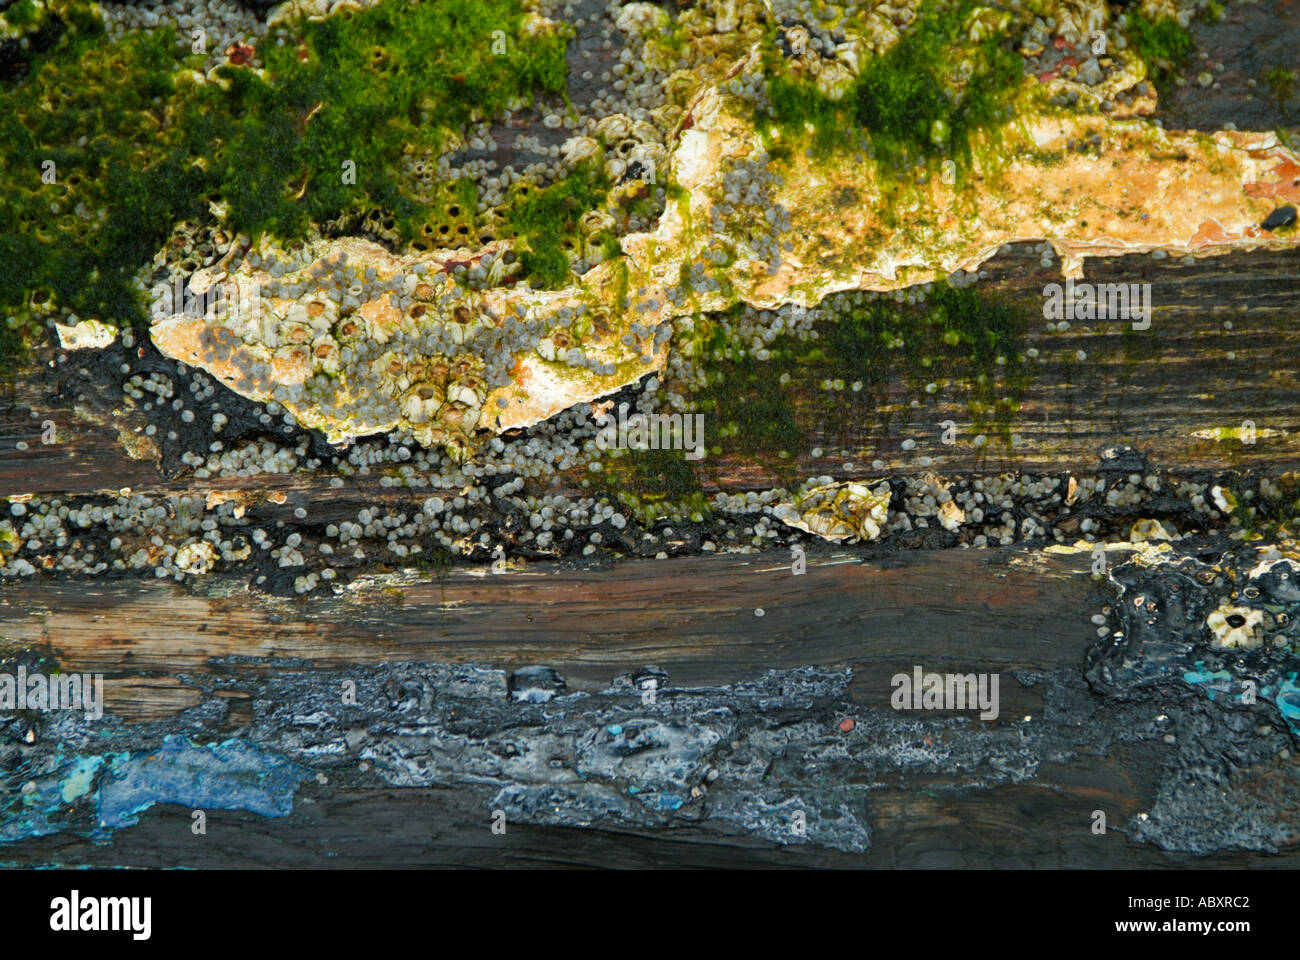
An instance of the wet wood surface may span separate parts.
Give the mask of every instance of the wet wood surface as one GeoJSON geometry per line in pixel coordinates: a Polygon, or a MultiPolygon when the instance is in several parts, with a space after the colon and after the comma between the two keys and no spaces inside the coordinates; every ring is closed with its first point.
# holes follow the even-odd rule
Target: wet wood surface
{"type": "MultiPolygon", "coordinates": [[[[1018,411],[1006,427],[1024,439],[1015,449],[999,440],[976,448],[970,415],[962,389],[944,389],[918,409],[911,408],[906,385],[896,378],[887,385],[883,402],[818,389],[816,369],[794,395],[796,420],[807,428],[805,445],[785,474],[727,452],[706,459],[699,474],[706,488],[756,489],[828,471],[838,476],[846,454],[858,463],[857,475],[874,475],[868,464],[880,458],[891,472],[991,472],[1022,470],[1054,472],[1095,467],[1101,448],[1129,443],[1151,455],[1154,464],[1185,469],[1256,466],[1277,471],[1300,468],[1300,337],[1295,290],[1300,278],[1300,251],[1260,251],[1201,259],[1192,265],[1140,256],[1085,261],[1086,280],[1092,283],[1152,283],[1151,329],[1137,332],[1121,321],[1074,322],[1065,332],[1047,332],[1045,320],[1033,321],[1020,347],[1040,353],[1018,411]],[[1238,428],[1249,419],[1260,433],[1254,444],[1196,438],[1194,431],[1238,428]],[[830,410],[848,432],[828,438],[820,429],[830,410]],[[943,445],[939,424],[950,418],[959,428],[957,444],[943,445]],[[904,454],[901,443],[915,438],[917,449],[904,454]],[[815,460],[808,452],[819,445],[829,452],[815,460]]],[[[127,488],[140,494],[245,490],[302,494],[316,503],[391,503],[410,494],[380,486],[378,476],[349,478],[345,488],[330,487],[328,472],[198,479],[188,471],[165,477],[153,461],[124,455],[123,437],[131,447],[143,446],[144,418],[124,404],[119,383],[101,391],[110,401],[51,400],[49,364],[54,351],[46,348],[0,399],[0,494],[108,494],[127,488]],[[56,424],[58,443],[43,446],[40,427],[48,419],[56,424]]],[[[988,263],[991,278],[978,288],[1041,316],[1044,285],[1062,281],[1058,266],[1043,268],[1027,245],[988,263]]],[[[574,492],[576,474],[565,478],[557,490],[574,492]]]]}
{"type": "Polygon", "coordinates": [[[1088,576],[1089,555],[1040,557],[1023,550],[909,552],[871,561],[848,555],[810,556],[806,574],[794,576],[778,554],[625,562],[603,569],[560,568],[548,563],[529,564],[522,572],[498,575],[456,569],[442,579],[356,587],[345,597],[279,600],[250,593],[243,581],[217,577],[186,587],[144,579],[113,584],[39,581],[7,593],[0,603],[0,635],[9,648],[46,647],[66,671],[102,673],[113,682],[108,705],[119,712],[141,709],[148,715],[190,703],[167,678],[212,670],[257,672],[265,667],[219,662],[241,657],[303,661],[331,671],[353,664],[407,661],[479,663],[507,669],[541,661],[561,671],[573,689],[601,690],[616,674],[653,663],[667,668],[675,684],[714,685],[742,680],[774,668],[840,664],[855,667],[854,693],[866,703],[887,701],[889,676],[918,662],[1003,671],[1039,669],[1056,662],[1071,634],[1086,642],[1093,634],[1091,605],[1105,602],[1088,576]]]}
{"type": "MultiPolygon", "coordinates": [[[[887,708],[890,676],[918,664],[942,672],[1077,669],[1095,633],[1089,619],[1106,600],[1088,576],[1088,555],[1046,555],[1018,547],[984,551],[811,551],[807,575],[792,576],[785,553],[616,562],[586,569],[536,562],[500,575],[459,567],[440,577],[384,577],[354,584],[341,597],[283,601],[249,591],[246,577],[215,575],[179,586],[150,579],[6,582],[0,590],[0,649],[48,649],[63,670],[104,673],[108,711],[137,723],[174,717],[199,701],[189,677],[206,672],[251,676],[280,669],[347,670],[347,666],[402,661],[464,662],[509,668],[543,662],[562,672],[572,689],[599,691],[618,673],[657,663],[680,685],[731,684],[779,667],[829,665],[853,668],[852,701],[865,710],[887,708]]],[[[1086,830],[1088,811],[1103,805],[1120,821],[1150,802],[1162,760],[1157,750],[1136,747],[1070,764],[1045,764],[1033,781],[955,794],[941,778],[916,777],[871,793],[872,847],[861,857],[816,847],[786,847],[694,826],[658,833],[520,826],[494,837],[475,802],[454,790],[340,791],[312,782],[300,789],[292,817],[279,821],[231,810],[214,814],[208,838],[191,836],[187,811],[160,804],[105,846],[64,834],[8,845],[0,858],[11,863],[232,866],[819,866],[848,867],[1297,866],[1300,852],[1193,857],[1086,830]]],[[[1028,440],[1015,451],[940,446],[935,429],[917,452],[936,458],[928,469],[886,453],[927,424],[962,412],[940,405],[909,413],[901,395],[893,418],[864,417],[855,447],[888,460],[894,473],[1087,469],[1104,445],[1131,442],[1158,463],[1186,468],[1257,467],[1276,473],[1300,465],[1300,337],[1292,296],[1300,255],[1260,252],[1186,266],[1142,259],[1156,290],[1152,330],[1139,334],[1101,326],[1051,335],[1037,325],[1024,343],[1056,356],[1082,348],[1088,363],[1046,362],[1031,385],[1014,429],[1028,440]],[[1250,446],[1194,440],[1193,430],[1241,423],[1288,432],[1250,446]],[[1133,336],[1150,337],[1135,361],[1133,336]]],[[[300,473],[247,480],[164,477],[155,462],[125,458],[119,434],[141,430],[144,422],[49,401],[44,376],[27,374],[0,403],[0,490],[8,494],[187,493],[243,489],[284,497],[278,514],[291,524],[294,506],[310,506],[315,525],[354,516],[358,508],[408,499],[419,492],[382,488],[376,476],[329,488],[326,475],[300,473]],[[60,443],[39,444],[44,419],[56,421],[60,443]]],[[[989,289],[1040,304],[1047,271],[1033,276],[1017,254],[994,267],[989,289]]],[[[772,478],[751,463],[724,459],[710,464],[712,480],[732,489],[763,486],[772,478]]],[[[1041,711],[1042,689],[1006,684],[1004,714],[1041,711]]],[[[1139,282],[1131,259],[1088,266],[1096,282],[1139,282]]],[[[800,400],[813,412],[826,398],[810,390],[800,400]]],[[[806,459],[797,466],[805,476],[822,466],[806,459]]]]}
{"type": "MultiPolygon", "coordinates": [[[[191,677],[207,673],[253,677],[279,670],[347,671],[350,666],[410,660],[513,666],[545,662],[563,673],[571,689],[598,691],[616,674],[656,662],[680,685],[731,684],[774,668],[821,665],[853,668],[849,697],[859,710],[887,709],[890,676],[917,664],[942,672],[1077,669],[1096,631],[1089,619],[1108,598],[1088,576],[1087,554],[1045,554],[1014,547],[983,551],[810,550],[806,576],[791,576],[785,552],[618,562],[588,569],[537,562],[501,575],[459,567],[440,578],[380,578],[332,599],[280,600],[249,591],[245,576],[216,575],[179,585],[150,579],[0,581],[0,656],[31,648],[52,653],[62,670],[105,674],[107,710],[134,723],[173,719],[200,699],[191,677]]],[[[451,789],[340,790],[311,780],[300,786],[290,818],[266,818],[237,810],[211,812],[207,837],[194,837],[188,808],[159,804],[106,844],[63,833],[2,846],[2,863],[161,867],[555,867],[1232,867],[1295,869],[1300,853],[1191,856],[1132,842],[1119,829],[1098,837],[1087,829],[1090,810],[1104,806],[1117,824],[1150,803],[1164,756],[1153,743],[1134,743],[1065,763],[1044,762],[1030,781],[954,791],[944,777],[917,775],[873,789],[867,803],[873,843],[862,856],[811,846],[781,846],[710,825],[656,832],[516,826],[494,836],[476,798],[451,789]]],[[[795,415],[806,435],[790,474],[840,473],[842,446],[859,466],[881,458],[893,474],[1089,470],[1103,447],[1128,443],[1149,454],[1154,465],[1184,470],[1257,467],[1272,474],[1300,468],[1300,252],[1257,251],[1184,263],[1139,256],[1084,263],[1087,281],[1153,284],[1151,329],[1133,332],[1120,322],[1078,323],[1061,333],[1034,322],[1020,347],[1041,352],[1011,430],[1025,438],[1020,447],[970,445],[969,414],[956,391],[943,391],[914,411],[903,383],[889,383],[884,400],[834,411],[849,430],[832,436],[819,428],[828,411],[856,401],[805,382],[795,390],[795,415]],[[1252,445],[1196,439],[1196,430],[1239,427],[1244,419],[1283,433],[1252,445]],[[958,445],[939,444],[939,423],[950,418],[962,429],[958,445]],[[910,437],[919,445],[905,456],[899,446],[910,437]]],[[[0,390],[0,495],[197,494],[225,490],[284,497],[269,515],[291,524],[298,505],[319,525],[421,494],[381,486],[376,475],[331,488],[328,473],[206,479],[164,475],[142,439],[146,420],[125,406],[118,381],[91,378],[84,396],[52,397],[54,349],[42,348],[30,368],[0,390]],[[55,423],[58,443],[40,443],[45,420],[55,423]]],[[[1284,62],[1295,19],[1289,4],[1229,9],[1229,26],[1193,27],[1201,45],[1229,64],[1218,93],[1189,84],[1177,96],[1181,125],[1270,128],[1279,118],[1244,85],[1269,62],[1284,62]]],[[[1044,286],[1063,278],[1024,244],[986,265],[992,277],[978,288],[1040,312],[1044,286]]],[[[787,477],[725,452],[701,472],[706,488],[758,489],[787,477]]],[[[1003,686],[1003,715],[1040,713],[1043,687],[1003,686]]],[[[248,715],[243,703],[230,712],[235,724],[248,715]]],[[[555,491],[577,490],[568,476],[555,491]]]]}
{"type": "MultiPolygon", "coordinates": [[[[46,583],[6,596],[0,609],[0,633],[7,645],[48,647],[65,670],[102,671],[110,679],[109,710],[144,721],[190,706],[195,691],[174,675],[314,668],[346,672],[348,665],[403,660],[457,661],[509,666],[541,662],[557,667],[573,689],[599,690],[615,674],[652,662],[667,668],[674,685],[728,683],[784,666],[831,665],[852,667],[851,703],[859,710],[888,709],[889,677],[918,663],[939,672],[979,670],[1004,674],[1003,717],[1042,711],[1041,689],[1011,683],[1012,672],[1077,667],[1094,631],[1088,619],[1102,601],[1083,554],[1048,557],[1012,550],[916,552],[879,561],[814,556],[800,578],[765,559],[719,557],[629,563],[601,572],[537,569],[494,577],[454,572],[442,582],[408,584],[402,600],[262,601],[224,583],[208,595],[150,582],[115,589],[46,583]],[[285,664],[231,662],[239,656],[295,659],[285,664]]],[[[1159,866],[1296,867],[1300,850],[1276,855],[1229,853],[1197,858],[1131,842],[1118,831],[1094,837],[1087,828],[1090,810],[1103,806],[1118,824],[1149,803],[1163,757],[1157,747],[1137,744],[1066,763],[1045,763],[1031,781],[955,791],[945,775],[911,774],[868,795],[873,846],[861,856],[812,847],[781,847],[744,835],[690,825],[664,832],[512,826],[504,837],[493,835],[480,805],[455,789],[389,789],[336,792],[327,785],[304,784],[289,819],[267,819],[236,811],[213,811],[207,837],[190,835],[188,811],[160,804],[105,846],[62,835],[8,845],[7,862],[222,866],[511,866],[1150,867],[1159,866]]]]}

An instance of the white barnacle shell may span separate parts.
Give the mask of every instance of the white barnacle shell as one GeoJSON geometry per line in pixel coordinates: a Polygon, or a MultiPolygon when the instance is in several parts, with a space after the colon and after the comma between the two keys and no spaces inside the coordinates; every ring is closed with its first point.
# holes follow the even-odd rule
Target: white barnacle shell
{"type": "Polygon", "coordinates": [[[447,391],[447,397],[449,401],[463,404],[469,408],[477,408],[481,406],[481,399],[475,391],[467,386],[458,383],[450,385],[447,391]]]}
{"type": "Polygon", "coordinates": [[[553,32],[556,26],[555,22],[535,12],[527,12],[521,22],[521,31],[528,36],[539,36],[548,34],[553,32]]]}
{"type": "Polygon", "coordinates": [[[585,236],[593,236],[607,230],[612,230],[617,224],[617,220],[607,211],[602,209],[590,210],[580,218],[578,224],[579,231],[585,236]]]}
{"type": "Polygon", "coordinates": [[[835,542],[846,540],[873,540],[879,537],[881,530],[887,519],[887,511],[891,496],[889,484],[883,482],[873,490],[861,482],[843,482],[811,487],[796,498],[793,504],[784,504],[775,514],[785,523],[835,542]]]}
{"type": "Polygon", "coordinates": [[[988,7],[976,7],[966,20],[966,27],[971,43],[979,43],[994,36],[1001,36],[1005,31],[1010,21],[1010,13],[1006,11],[998,11],[988,7]]]}
{"type": "Polygon", "coordinates": [[[373,360],[370,365],[371,372],[376,379],[394,392],[404,393],[410,386],[410,379],[407,373],[406,365],[396,353],[389,352],[373,360]]]}
{"type": "Polygon", "coordinates": [[[304,319],[287,319],[278,325],[276,340],[278,345],[285,345],[306,344],[312,342],[315,336],[315,331],[305,319],[305,314],[303,314],[304,319]]]}
{"type": "Polygon", "coordinates": [[[655,143],[660,141],[661,136],[658,130],[649,122],[642,120],[634,120],[628,134],[635,140],[642,143],[655,143]]]}
{"type": "Polygon", "coordinates": [[[265,345],[274,346],[279,344],[278,334],[281,318],[276,316],[272,310],[264,312],[258,324],[252,326],[249,332],[249,342],[259,342],[265,345]]]}
{"type": "Polygon", "coordinates": [[[1212,646],[1223,648],[1246,648],[1258,646],[1262,642],[1263,636],[1262,624],[1264,617],[1263,611],[1245,607],[1222,605],[1207,616],[1206,623],[1212,635],[1212,646]]]}
{"type": "Polygon", "coordinates": [[[633,123],[630,118],[622,114],[611,114],[599,120],[595,126],[596,133],[608,143],[616,142],[626,138],[631,134],[633,123]]]}
{"type": "Polygon", "coordinates": [[[627,167],[626,161],[619,157],[615,156],[608,159],[605,164],[605,173],[611,179],[616,181],[621,178],[627,167]]]}
{"type": "Polygon", "coordinates": [[[852,88],[857,75],[848,65],[837,60],[830,61],[819,61],[820,66],[815,66],[813,70],[818,88],[829,100],[841,100],[852,88]]]}
{"type": "Polygon", "coordinates": [[[425,423],[433,420],[446,401],[446,391],[441,384],[433,380],[427,380],[414,384],[408,393],[403,397],[401,406],[404,415],[414,423],[425,423]]]}
{"type": "Polygon", "coordinates": [[[849,71],[855,76],[860,72],[862,60],[862,45],[859,37],[852,37],[844,42],[837,45],[835,49],[836,60],[842,61],[849,71]]]}
{"type": "Polygon", "coordinates": [[[1132,525],[1129,535],[1130,543],[1144,543],[1158,541],[1170,541],[1172,537],[1161,521],[1154,519],[1140,519],[1132,525]]]}
{"type": "Polygon", "coordinates": [[[801,57],[807,53],[810,36],[806,28],[801,25],[795,25],[786,31],[785,37],[793,55],[801,57]]]}
{"type": "Polygon", "coordinates": [[[629,162],[638,161],[644,164],[650,163],[655,170],[663,170],[667,164],[668,154],[663,145],[657,142],[643,142],[634,147],[628,157],[629,162]]]}
{"type": "Polygon", "coordinates": [[[574,166],[589,158],[599,156],[602,151],[599,142],[592,137],[579,135],[567,139],[561,148],[564,161],[570,166],[574,166]]]}
{"type": "Polygon", "coordinates": [[[619,12],[615,24],[617,29],[625,33],[638,33],[661,32],[669,26],[669,15],[657,4],[641,2],[632,2],[624,5],[619,12]]]}
{"type": "Polygon", "coordinates": [[[487,280],[493,285],[500,285],[507,275],[512,269],[512,265],[506,263],[503,257],[499,257],[492,262],[487,272],[487,280]]]}
{"type": "Polygon", "coordinates": [[[196,539],[188,541],[180,547],[175,556],[176,567],[185,573],[200,574],[208,572],[215,557],[215,552],[211,543],[205,540],[196,539]]]}
{"type": "Polygon", "coordinates": [[[309,367],[311,362],[311,348],[306,344],[284,344],[275,349],[272,356],[276,359],[295,367],[309,367]]]}
{"type": "Polygon", "coordinates": [[[363,317],[364,327],[368,338],[379,344],[386,344],[391,337],[391,332],[388,325],[383,322],[368,320],[363,317]]]}
{"type": "Polygon", "coordinates": [[[324,370],[330,373],[337,373],[339,368],[340,356],[337,342],[327,334],[321,334],[314,340],[311,347],[313,364],[316,368],[324,370]]]}

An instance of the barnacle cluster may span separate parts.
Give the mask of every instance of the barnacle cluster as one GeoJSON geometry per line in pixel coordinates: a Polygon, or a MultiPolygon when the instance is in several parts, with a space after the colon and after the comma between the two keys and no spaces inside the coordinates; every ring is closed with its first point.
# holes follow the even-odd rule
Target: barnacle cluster
{"type": "Polygon", "coordinates": [[[1097,629],[1101,639],[1087,652],[1085,673],[1096,690],[1113,695],[1131,696],[1144,687],[1160,689],[1176,681],[1231,709],[1266,715],[1275,711],[1296,736],[1300,736],[1300,697],[1295,682],[1300,663],[1300,550],[1295,540],[1284,538],[1273,544],[1240,547],[1210,555],[1187,555],[1167,546],[1142,552],[1109,574],[1117,599],[1093,620],[1108,625],[1097,629]]]}
{"type": "Polygon", "coordinates": [[[425,446],[441,446],[463,459],[478,428],[499,432],[542,419],[572,404],[563,388],[606,393],[638,378],[645,369],[662,363],[668,329],[631,320],[630,333],[617,337],[625,321],[599,301],[519,287],[479,291],[458,282],[468,266],[490,273],[503,254],[485,254],[468,264],[450,260],[407,264],[371,243],[356,241],[343,245],[316,242],[296,251],[240,248],[194,281],[201,294],[218,283],[235,291],[219,314],[199,318],[171,313],[154,324],[153,337],[164,351],[209,371],[240,393],[284,404],[306,425],[337,441],[405,426],[425,446]]]}
{"type": "Polygon", "coordinates": [[[878,538],[887,519],[891,493],[888,482],[870,488],[866,483],[846,482],[835,484],[816,485],[804,490],[792,503],[778,508],[777,517],[789,525],[815,534],[830,541],[870,541],[878,538]]]}
{"type": "MultiPolygon", "coordinates": [[[[599,396],[662,367],[662,349],[678,319],[743,301],[761,307],[814,302],[839,289],[904,287],[975,268],[1003,243],[1041,229],[1039,210],[1060,210],[1053,229],[1068,272],[1077,272],[1083,257],[1135,248],[1221,250],[1238,241],[1258,243],[1259,204],[1240,185],[1266,176],[1288,156],[1277,144],[1224,132],[1213,144],[1150,127],[1117,132],[1104,176],[1091,159],[1067,152],[1055,170],[1031,169],[1043,152],[1107,129],[1105,119],[1042,113],[1052,82],[1018,66],[1011,75],[999,40],[1020,24],[1070,37],[1103,28],[1108,16],[1074,9],[1048,28],[1021,11],[921,9],[894,17],[897,39],[874,33],[874,54],[855,41],[883,14],[850,7],[830,18],[777,15],[769,37],[756,10],[684,15],[674,23],[661,8],[628,3],[615,18],[643,55],[635,65],[622,57],[611,76],[638,78],[638,95],[658,104],[587,116],[551,148],[560,168],[571,172],[547,186],[514,180],[508,170],[485,177],[488,161],[468,159],[464,139],[447,139],[438,170],[473,176],[486,187],[472,216],[468,199],[434,208],[408,254],[397,253],[386,275],[413,277],[420,268],[449,275],[458,282],[421,303],[394,348],[370,298],[394,293],[365,287],[337,304],[366,318],[346,352],[333,329],[312,361],[310,346],[264,326],[261,377],[234,379],[256,397],[274,395],[302,421],[338,440],[399,426],[467,456],[477,428],[501,431],[599,396]],[[1009,159],[981,167],[989,185],[969,188],[925,175],[899,206],[875,164],[881,151],[906,150],[909,136],[889,111],[911,107],[900,78],[925,79],[936,23],[958,23],[973,60],[956,64],[961,117],[938,105],[921,156],[961,158],[952,136],[998,135],[1009,159]],[[845,119],[857,138],[813,159],[797,146],[819,140],[827,114],[769,131],[748,100],[770,98],[774,84],[817,86],[830,75],[837,90],[800,93],[833,104],[855,82],[855,113],[845,119]],[[1198,216],[1173,218],[1159,191],[1144,190],[1135,211],[1132,187],[1156,179],[1152,148],[1190,151],[1216,186],[1199,194],[1216,231],[1202,237],[1198,216]],[[467,329],[458,351],[427,354],[436,369],[458,362],[473,365],[473,385],[503,391],[490,397],[441,378],[408,368],[408,339],[426,342],[467,329]],[[557,306],[591,311],[593,336],[614,350],[591,357],[580,326],[560,326],[557,306]],[[522,382],[539,363],[549,364],[548,402],[522,382]],[[995,188],[1001,203],[972,215],[970,190],[995,188]],[[447,314],[453,302],[478,318],[470,328],[447,314]],[[524,316],[522,343],[497,326],[524,316]],[[275,356],[294,382],[277,384],[275,356]],[[811,57],[833,58],[836,70],[812,65],[811,57]],[[540,287],[554,287],[550,301],[534,295],[540,287]],[[723,52],[733,57],[725,71],[717,68],[723,52]],[[720,24],[733,29],[724,45],[720,24]],[[366,388],[341,388],[350,379],[366,388]]],[[[1114,51],[1106,76],[1131,86],[1142,60],[1114,51]]],[[[398,224],[371,211],[365,230],[391,242],[398,224]]],[[[469,140],[490,154],[500,135],[482,127],[469,140]]],[[[326,265],[356,241],[338,240],[320,248],[326,265]]],[[[176,349],[166,321],[155,338],[166,353],[176,349]]],[[[288,292],[301,301],[306,293],[289,283],[288,292]]]]}
{"type": "Polygon", "coordinates": [[[1193,556],[1181,555],[1167,546],[1138,553],[1130,564],[1113,571],[1112,580],[1117,584],[1118,626],[1109,632],[1114,643],[1124,640],[1129,646],[1169,642],[1159,634],[1190,630],[1192,641],[1214,651],[1271,647],[1293,654],[1300,650],[1300,556],[1294,540],[1284,538],[1272,544],[1236,549],[1208,562],[1193,556]]]}
{"type": "MultiPolygon", "coordinates": [[[[1010,242],[1034,240],[1045,263],[1077,277],[1086,257],[1145,251],[1208,255],[1243,247],[1294,245],[1294,233],[1260,231],[1269,209],[1296,191],[1282,172],[1296,159],[1271,133],[1179,134],[1150,122],[1160,71],[1180,58],[1178,38],[1201,1],[1114,9],[1096,0],[978,5],[967,0],[828,3],[720,0],[677,8],[613,2],[582,23],[559,2],[287,3],[228,50],[194,54],[168,19],[66,0],[9,6],[7,23],[34,11],[78,29],[30,62],[29,82],[0,93],[33,144],[56,155],[57,181],[0,198],[23,282],[0,276],[6,335],[33,320],[55,323],[67,349],[114,344],[104,331],[150,321],[149,336],[180,373],[139,370],[128,352],[121,365],[122,399],[139,412],[175,411],[179,424],[149,423],[144,438],[171,454],[189,424],[213,431],[177,458],[200,479],[319,468],[326,459],[303,428],[329,440],[341,475],[382,473],[385,486],[488,489],[482,474],[534,478],[574,469],[584,483],[629,479],[645,521],[704,522],[710,516],[761,512],[742,537],[763,544],[786,534],[773,519],[832,540],[928,530],[969,546],[1102,535],[1094,520],[1055,527],[1046,502],[1065,494],[1059,477],[957,484],[931,477],[909,479],[891,496],[856,479],[867,467],[849,462],[796,496],[790,466],[804,440],[782,389],[795,374],[782,338],[823,338],[826,404],[869,393],[891,364],[926,391],[960,383],[979,441],[1017,442],[1010,420],[1033,359],[1013,315],[973,304],[982,264],[1010,242]],[[763,456],[783,483],[742,502],[706,496],[696,469],[668,451],[599,451],[589,419],[593,402],[619,389],[682,414],[704,411],[709,452],[763,456]],[[236,409],[223,387],[255,402],[251,421],[276,439],[223,434],[236,409]],[[91,265],[90,285],[59,281],[91,265]],[[893,302],[921,308],[916,314],[884,311],[893,302]],[[144,146],[123,131],[154,130],[144,146]]],[[[559,514],[603,509],[534,500],[534,545],[592,547],[559,514]]],[[[1244,523],[1252,505],[1226,511],[1211,490],[1179,492],[1244,523]]],[[[1181,537],[1183,524],[1162,516],[1132,538],[1181,537]]],[[[1143,503],[1149,476],[1097,488],[1143,503]]],[[[464,544],[476,519],[456,511],[440,520],[464,544]]],[[[869,463],[879,477],[888,455],[878,450],[869,463]]],[[[1093,495],[1085,478],[1070,497],[1093,495]]]]}

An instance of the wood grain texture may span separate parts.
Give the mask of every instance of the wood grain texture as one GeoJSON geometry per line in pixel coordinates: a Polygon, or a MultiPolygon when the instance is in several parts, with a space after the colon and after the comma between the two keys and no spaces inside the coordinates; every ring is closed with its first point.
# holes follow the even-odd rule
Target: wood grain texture
{"type": "Polygon", "coordinates": [[[856,682],[886,680],[870,697],[888,690],[887,677],[915,662],[981,665],[1000,670],[1039,669],[1057,664],[1071,634],[1081,645],[1067,647],[1079,656],[1092,631],[1088,618],[1103,601],[1088,577],[1088,556],[1036,558],[1025,550],[912,552],[870,561],[848,555],[810,556],[807,573],[796,578],[777,556],[722,556],[622,563],[604,570],[582,570],[540,563],[501,576],[457,569],[444,578],[403,583],[399,599],[380,585],[355,587],[346,597],[288,601],[261,597],[231,578],[212,578],[187,588],[146,580],[97,583],[37,581],[7,595],[0,607],[0,636],[7,647],[47,647],[67,669],[126,677],[204,672],[217,659],[236,657],[298,659],[323,668],[399,660],[481,663],[504,667],[542,661],[554,666],[580,688],[599,689],[616,673],[654,662],[668,669],[676,683],[729,683],[771,668],[839,664],[870,667],[856,682]]]}
{"type": "MultiPolygon", "coordinates": [[[[1087,555],[1047,556],[1018,550],[917,552],[873,560],[847,556],[813,557],[801,578],[763,558],[717,557],[631,562],[598,572],[532,566],[524,573],[487,576],[461,571],[439,580],[405,584],[401,603],[364,597],[303,603],[257,599],[228,581],[211,581],[207,594],[147,581],[109,586],[39,583],[5,599],[0,618],[5,647],[46,647],[66,670],[102,671],[112,679],[109,709],[145,722],[190,705],[178,676],[211,672],[250,679],[279,670],[347,670],[351,664],[414,660],[512,665],[542,662],[558,668],[574,690],[599,690],[613,675],[654,661],[668,669],[675,687],[743,680],[774,667],[820,664],[852,667],[851,703],[863,711],[887,709],[890,676],[918,664],[935,671],[990,671],[1004,674],[1003,717],[1043,713],[1042,689],[1012,683],[1013,672],[1076,668],[1094,636],[1088,618],[1105,599],[1087,575],[1087,555]],[[273,658],[243,664],[228,657],[273,658]]],[[[872,847],[860,857],[811,847],[779,847],[736,832],[692,826],[650,833],[605,826],[584,830],[518,825],[502,838],[491,834],[481,808],[457,790],[341,790],[312,783],[301,789],[291,818],[272,821],[236,811],[212,812],[208,837],[192,837],[187,812],[160,805],[106,848],[63,836],[10,844],[3,854],[9,863],[107,863],[144,866],[570,866],[1017,867],[1296,866],[1300,850],[1273,856],[1233,852],[1197,859],[1130,842],[1119,829],[1097,838],[1086,829],[1089,811],[1104,806],[1116,824],[1145,808],[1158,779],[1163,756],[1150,744],[1134,744],[1060,763],[1046,762],[1032,781],[971,790],[944,775],[910,772],[870,793],[872,847]]]]}
{"type": "MultiPolygon", "coordinates": [[[[1015,449],[999,441],[975,448],[970,416],[959,384],[948,384],[918,410],[910,408],[907,385],[894,376],[875,398],[818,389],[820,371],[814,366],[794,394],[795,415],[807,443],[787,470],[776,472],[760,461],[727,452],[705,460],[698,472],[705,489],[761,489],[822,472],[839,473],[847,454],[867,474],[866,464],[881,458],[892,473],[1036,471],[1054,472],[1094,467],[1102,447],[1128,443],[1150,454],[1154,462],[1187,470],[1249,465],[1279,471],[1300,468],[1300,324],[1296,324],[1295,286],[1300,280],[1300,252],[1259,251],[1201,259],[1193,265],[1141,256],[1086,261],[1088,283],[1151,283],[1154,308],[1149,331],[1131,331],[1124,322],[1076,322],[1065,332],[1047,332],[1044,321],[1034,321],[1020,348],[1040,351],[1018,413],[1006,426],[1024,439],[1015,449]],[[1285,431],[1285,436],[1260,437],[1254,445],[1196,439],[1194,430],[1239,427],[1248,418],[1261,430],[1285,431]],[[959,426],[958,444],[941,444],[939,423],[950,418],[959,426]],[[901,442],[915,438],[917,449],[904,454],[901,442]],[[817,445],[830,451],[819,459],[808,454],[817,445]],[[933,459],[929,467],[918,466],[922,455],[933,459]]],[[[50,350],[45,348],[0,403],[0,492],[67,495],[115,492],[126,486],[138,493],[250,490],[301,494],[315,504],[393,503],[407,494],[378,485],[378,476],[349,478],[344,488],[332,488],[325,472],[199,480],[185,472],[168,478],[152,462],[124,457],[120,434],[139,441],[146,421],[125,409],[115,383],[100,402],[92,389],[84,402],[51,399],[50,350]],[[39,426],[47,418],[58,424],[60,443],[42,447],[39,426]],[[25,452],[13,448],[20,439],[30,444],[25,452]]],[[[1023,244],[986,265],[992,277],[978,288],[1041,316],[1044,284],[1061,281],[1059,270],[1042,268],[1032,250],[1023,244]]],[[[572,470],[546,492],[576,492],[582,472],[572,470]]]]}

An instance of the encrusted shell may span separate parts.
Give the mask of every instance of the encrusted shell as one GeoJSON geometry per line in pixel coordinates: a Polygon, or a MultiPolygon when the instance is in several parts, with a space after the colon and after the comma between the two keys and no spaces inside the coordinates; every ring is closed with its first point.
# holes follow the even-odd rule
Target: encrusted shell
{"type": "Polygon", "coordinates": [[[887,519],[891,490],[887,482],[882,482],[873,490],[863,483],[849,481],[840,483],[813,487],[804,491],[793,503],[780,505],[774,513],[787,525],[815,534],[833,542],[877,539],[887,519]]]}

